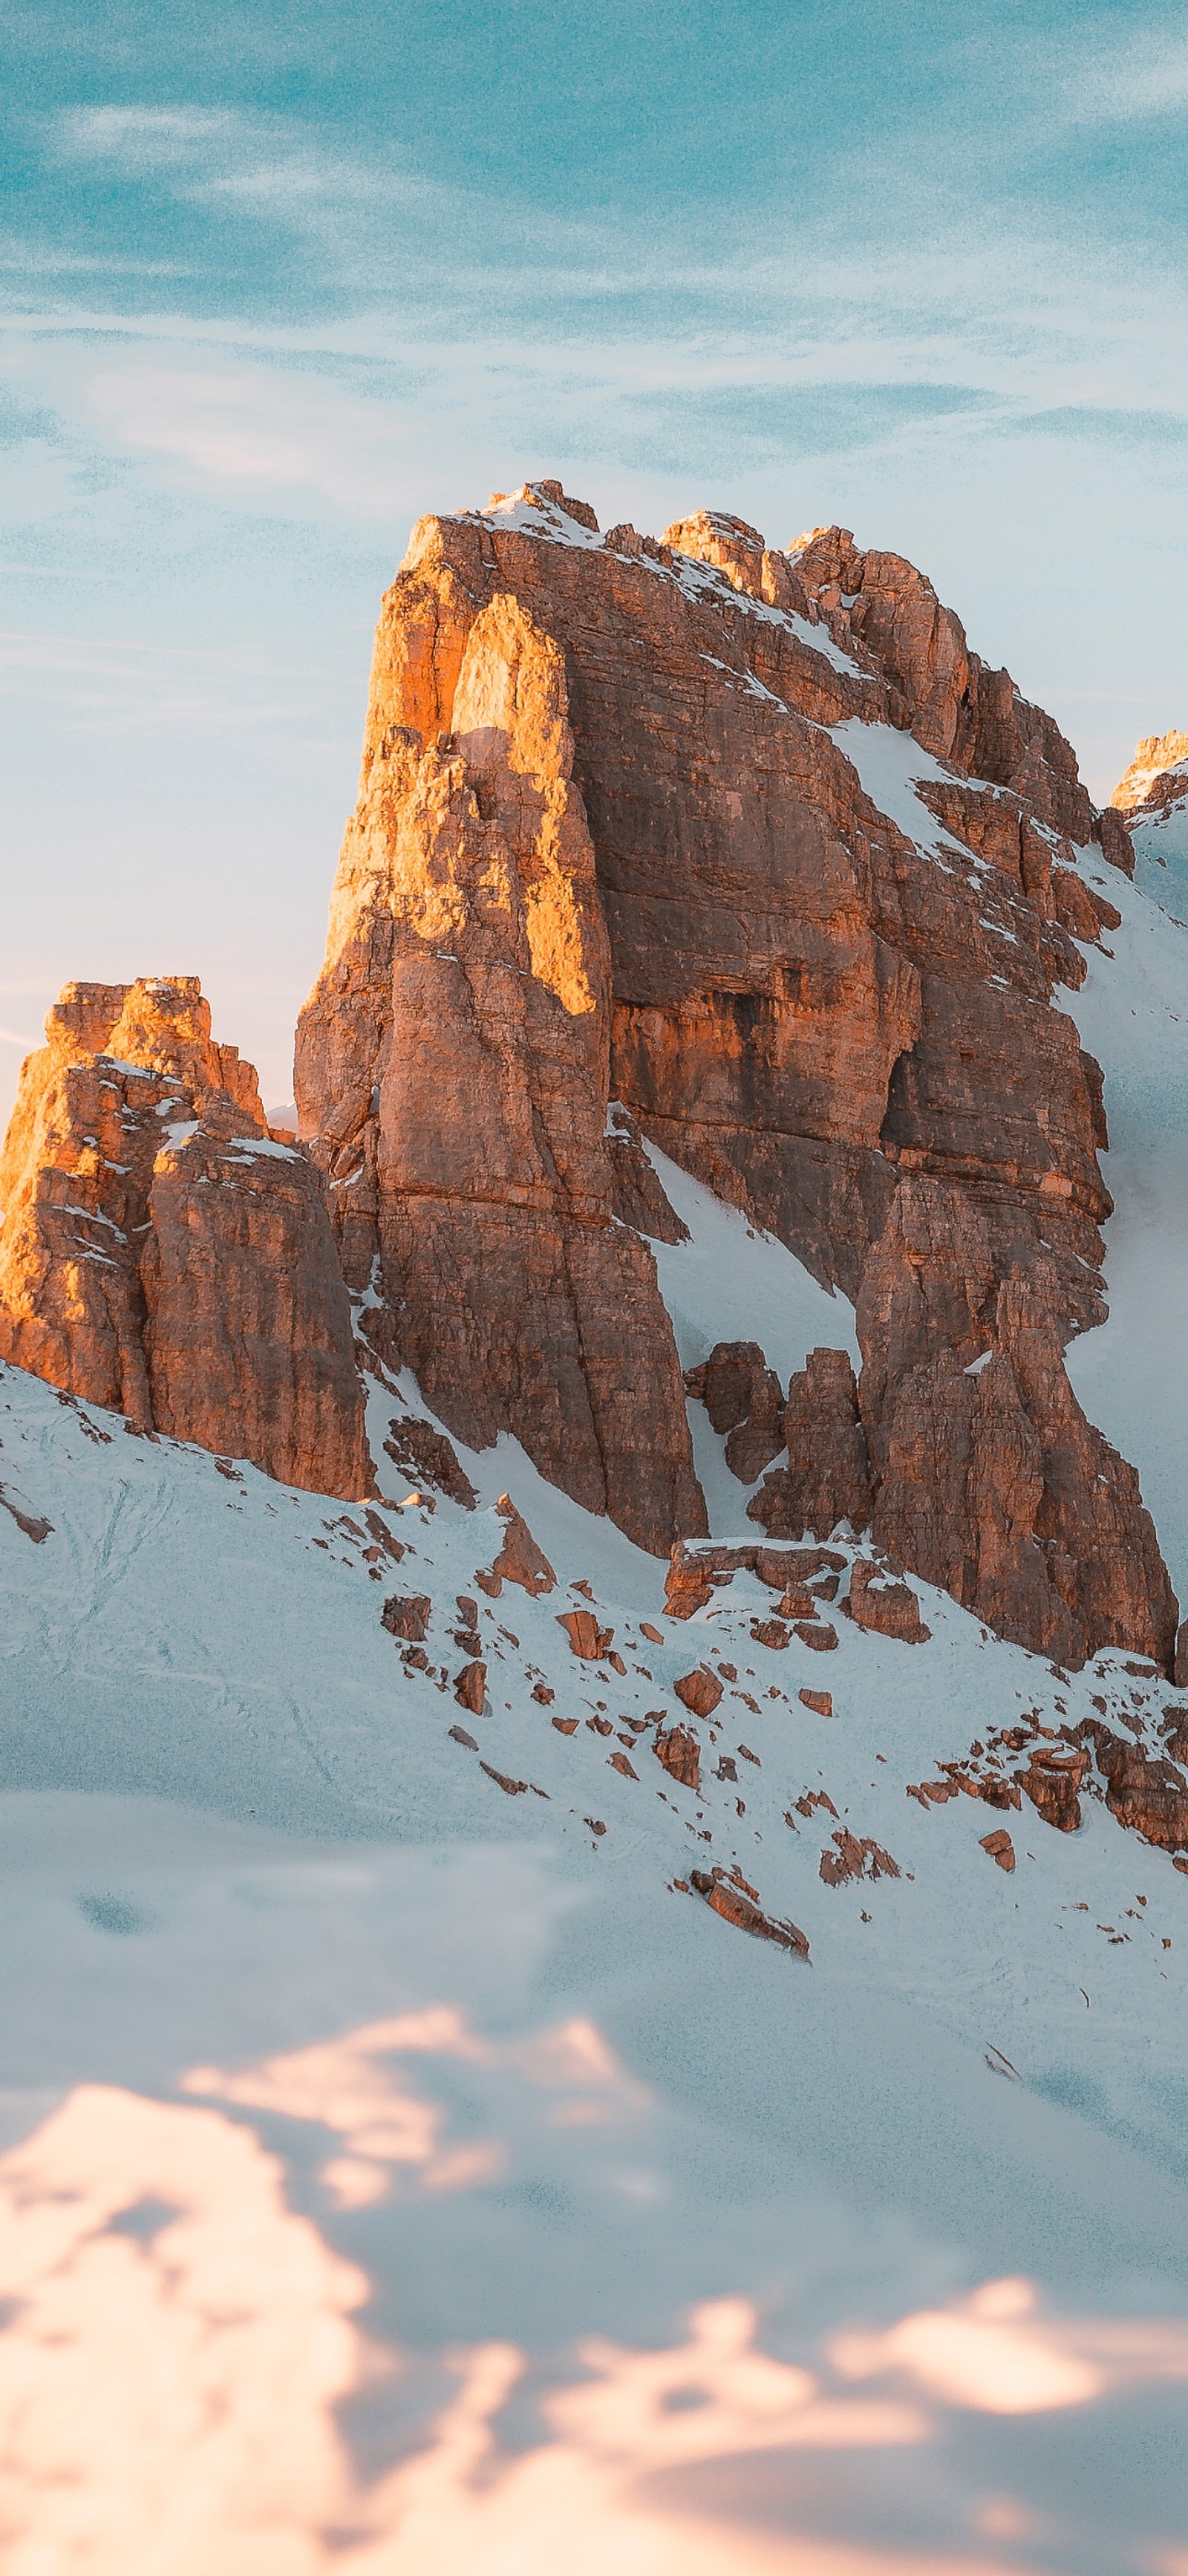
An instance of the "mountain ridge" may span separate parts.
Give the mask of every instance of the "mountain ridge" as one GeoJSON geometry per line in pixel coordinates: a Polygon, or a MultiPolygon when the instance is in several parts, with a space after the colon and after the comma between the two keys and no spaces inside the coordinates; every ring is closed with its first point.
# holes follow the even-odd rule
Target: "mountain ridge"
{"type": "MultiPolygon", "coordinates": [[[[748,1513],[775,1531],[820,1541],[858,1512],[876,1547],[1016,1639],[1073,1666],[1112,1643],[1174,1666],[1178,1611],[1134,1470],[1089,1422],[1068,1381],[1065,1345],[1101,1319],[1103,1078],[1058,1000],[1121,918],[1088,857],[1134,865],[1122,818],[1094,812],[1057,726],[970,651],[959,621],[912,566],[828,528],[784,554],[727,513],[698,512],[651,540],[624,524],[602,536],[591,509],[546,479],[471,512],[419,521],[377,628],[360,788],[332,894],[326,962],[297,1027],[294,1185],[316,1165],[367,1360],[413,1372],[444,1433],[479,1449],[511,1433],[547,1478],[660,1555],[707,1527],[676,1347],[655,1271],[664,1200],[645,1146],[662,1150],[855,1303],[860,1370],[834,1344],[734,1425],[748,1513]],[[852,1464],[822,1483],[815,1426],[852,1464]]],[[[302,1357],[250,1246],[226,1311],[239,1360],[219,1399],[129,1415],[268,1462],[252,1371],[309,1373],[319,1336],[333,1348],[323,1429],[274,1457],[292,1480],[362,1495],[372,1474],[356,1444],[342,1299],[302,1357]],[[250,1313],[278,1315],[261,1346],[250,1313]]],[[[113,1394],[48,1328],[55,1270],[41,1235],[17,1250],[11,1211],[0,1234],[0,1347],[102,1401],[113,1394]]],[[[9,1133],[10,1201],[45,1202],[29,1108],[9,1133]]],[[[216,1298],[188,1321],[193,1388],[222,1334],[216,1298]]],[[[95,1229],[62,1274],[107,1290],[95,1229]]],[[[94,1150],[82,1111],[60,1153],[80,1176],[94,1150]]]]}

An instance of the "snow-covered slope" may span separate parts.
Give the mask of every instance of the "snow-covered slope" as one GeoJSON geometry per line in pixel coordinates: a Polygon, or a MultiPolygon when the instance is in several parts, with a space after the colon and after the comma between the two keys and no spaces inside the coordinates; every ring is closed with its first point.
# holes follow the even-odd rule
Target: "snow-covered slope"
{"type": "Polygon", "coordinates": [[[1135,853],[1135,882],[1143,892],[1181,925],[1188,920],[1188,776],[1186,772],[1184,795],[1177,801],[1135,821],[1130,833],[1135,853]]]}
{"type": "MultiPolygon", "coordinates": [[[[126,1428],[9,1369],[0,1379],[5,2051],[5,2379],[16,2403],[3,2502],[17,2576],[322,2570],[497,2576],[510,2567],[748,2572],[1173,2568],[1185,2538],[1175,2466],[1188,2370],[1187,1879],[1088,1796],[1077,1833],[975,1794],[1021,1764],[1093,1712],[1157,1750],[1168,1707],[1188,1707],[1150,1668],[1111,1652],[1072,1678],[995,1639],[945,1597],[920,1588],[927,1643],[868,1634],[836,1611],[855,1548],[836,1547],[806,1639],[745,1572],[687,1621],[665,1616],[663,1567],[541,1482],[513,1443],[462,1457],[478,1506],[408,1496],[381,1445],[418,1390],[375,1377],[370,1422],[388,1500],[354,1511],[126,1428]],[[673,1685],[699,1665],[721,1678],[695,1789],[672,1777],[654,1746],[685,1713],[673,1685]],[[506,1489],[554,1566],[553,1590],[482,1589],[505,1536],[506,1489]],[[811,1964],[720,1917],[695,1891],[713,1873],[807,1937],[811,1964]],[[470,1610],[488,1669],[486,1714],[458,1705],[470,1610]],[[403,1644],[380,1623],[390,1598],[430,1601],[424,1645],[403,1644]],[[612,1633],[582,1662],[558,1620],[576,1608],[612,1633]],[[845,1835],[866,1848],[860,1877],[828,1882],[845,1835]],[[974,1794],[914,1795],[952,1763],[974,1794]],[[1007,1828],[1017,1865],[998,1868],[982,1838],[1007,1828]]],[[[727,1332],[760,1340],[785,1375],[818,1340],[853,1347],[851,1311],[686,1176],[661,1168],[693,1239],[658,1255],[686,1363],[727,1332]]],[[[1139,1420],[1122,1164],[1151,1104],[1136,1046],[1129,1148],[1121,976],[1108,1024],[1082,1023],[1107,1068],[1123,1261],[1114,1332],[1139,1420]]],[[[719,1536],[758,1537],[701,1408],[693,1408],[719,1536]]],[[[1117,967],[1165,1013],[1143,900],[1128,891],[1117,967]]]]}
{"type": "MultiPolygon", "coordinates": [[[[1069,1376],[1087,1413],[1136,1466],[1182,1609],[1188,1609],[1188,1110],[1188,929],[1150,898],[1149,878],[1138,863],[1132,885],[1088,850],[1081,857],[1082,870],[1122,914],[1122,927],[1104,941],[1104,954],[1087,948],[1088,978],[1078,995],[1063,997],[1089,1050],[1103,1066],[1110,1149],[1101,1162],[1115,1211],[1106,1228],[1108,1323],[1074,1342],[1068,1353],[1069,1376]]],[[[1185,841],[1185,889],[1188,896],[1188,845],[1185,841]]]]}

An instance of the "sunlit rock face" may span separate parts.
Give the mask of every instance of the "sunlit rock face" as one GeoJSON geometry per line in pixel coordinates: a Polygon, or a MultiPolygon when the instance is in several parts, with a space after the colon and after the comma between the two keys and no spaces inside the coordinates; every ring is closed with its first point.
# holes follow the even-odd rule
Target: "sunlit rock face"
{"type": "Polygon", "coordinates": [[[1137,743],[1135,758],[1114,791],[1111,803],[1129,825],[1164,813],[1169,806],[1188,801],[1188,733],[1172,729],[1163,735],[1144,737],[1137,743]]]}
{"type": "Polygon", "coordinates": [[[542,1470],[587,1508],[608,1513],[642,1546],[664,1552],[680,1529],[704,1530],[674,1339],[648,1244],[614,1217],[614,1173],[607,1143],[611,1020],[609,943],[583,798],[574,781],[563,654],[516,598],[497,591],[449,652],[450,730],[436,726],[415,618],[393,639],[381,636],[359,807],[348,829],[333,896],[326,964],[299,1026],[296,1087],[303,1131],[328,1177],[347,1276],[362,1289],[379,1269],[384,1304],[370,1319],[381,1348],[414,1367],[426,1397],[457,1436],[480,1448],[513,1431],[542,1470]],[[406,647],[411,675],[403,686],[388,662],[406,647]]]}
{"type": "Polygon", "coordinates": [[[210,1012],[195,978],[143,979],[127,986],[69,984],[46,1020],[47,1046],[27,1059],[0,1164],[0,1354],[88,1401],[122,1412],[131,1424],[252,1461],[288,1483],[346,1496],[370,1490],[349,1306],[315,1168],[267,1131],[253,1068],[210,1036],[210,1012]]]}
{"type": "MultiPolygon", "coordinates": [[[[326,964],[301,1021],[296,1062],[301,1131],[326,1174],[349,1278],[372,1289],[371,1329],[387,1354],[411,1361],[450,1429],[476,1442],[513,1429],[545,1473],[655,1548],[702,1526],[671,1339],[643,1241],[615,1211],[602,1127],[608,1099],[622,1102],[643,1133],[856,1300],[864,1364],[857,1392],[875,1527],[883,1544],[1012,1636],[1074,1662],[1107,1640],[1168,1657],[1176,1608],[1133,1474],[1084,1419],[1063,1371],[1068,1336],[1101,1317],[1101,1077],[1052,995],[1085,975],[1080,949],[1113,915],[1077,868],[1079,844],[1129,867],[1130,842],[1114,814],[1095,815],[1059,729],[968,649],[962,626],[913,567],[830,528],[782,553],[738,519],[697,512],[654,541],[623,525],[600,537],[590,508],[541,483],[475,512],[421,520],[378,622],[360,795],[336,879],[326,964]]],[[[792,1529],[800,1506],[784,1480],[780,1526],[792,1529]]]]}

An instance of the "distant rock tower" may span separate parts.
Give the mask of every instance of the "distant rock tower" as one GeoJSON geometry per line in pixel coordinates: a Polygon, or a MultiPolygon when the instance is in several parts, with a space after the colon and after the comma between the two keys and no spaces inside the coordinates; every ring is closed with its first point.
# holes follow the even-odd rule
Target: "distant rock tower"
{"type": "Polygon", "coordinates": [[[0,1162],[0,1355],[91,1403],[122,1412],[131,1424],[253,1462],[284,1482],[348,1498],[371,1491],[350,1311],[316,1171],[304,1156],[269,1135],[252,1067],[210,1037],[210,1012],[195,978],[161,978],[124,985],[69,984],[46,1019],[47,1046],[27,1058],[0,1162]]]}

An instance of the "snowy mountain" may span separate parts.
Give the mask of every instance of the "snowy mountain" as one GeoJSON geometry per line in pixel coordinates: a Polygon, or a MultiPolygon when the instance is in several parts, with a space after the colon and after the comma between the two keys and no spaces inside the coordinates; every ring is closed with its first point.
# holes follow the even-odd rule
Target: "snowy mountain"
{"type": "MultiPolygon", "coordinates": [[[[130,1137],[119,1218],[68,1049],[55,1058],[56,1178],[21,1203],[63,1286],[34,1316],[85,1349],[68,1285],[93,1251],[122,1277],[149,1404],[138,1420],[31,1365],[0,1364],[0,1568],[7,2003],[3,2107],[5,2526],[16,2576],[550,2570],[832,2575],[1182,2569],[1188,2266],[1184,1980],[1188,1946],[1188,1695],[1153,1648],[1099,1626],[1067,1660],[1018,1630],[1126,1590],[1110,1561],[1066,1577],[1046,1513],[1088,1456],[1122,1517],[1080,1524],[1140,1548],[1129,1461],[1179,1600],[1188,1597],[1183,1262],[1188,1203],[1188,933],[1088,835],[1035,817],[1061,767],[1024,710],[1016,787],[923,742],[876,700],[911,623],[882,557],[797,604],[721,589],[748,536],[722,521],[672,568],[613,530],[632,583],[672,577],[731,644],[746,620],[812,689],[866,692],[864,712],[793,711],[838,832],[885,833],[872,861],[906,883],[904,957],[928,899],[935,953],[896,987],[918,1057],[891,1040],[875,1127],[817,1138],[830,1183],[794,1224],[732,1101],[710,1158],[706,1088],[682,1097],[664,1069],[709,1046],[685,995],[625,998],[624,950],[549,890],[523,909],[548,974],[612,997],[561,1030],[538,993],[511,1001],[506,949],[415,834],[472,789],[404,743],[344,859],[330,959],[304,1037],[304,1091],[363,1103],[364,1126],[322,1115],[299,1174],[244,1092],[232,1121],[202,1033],[173,1143],[153,1127],[174,1075],[91,1049],[85,1094],[130,1137]],[[1005,1452],[982,1397],[1014,1370],[1020,1425],[1041,1421],[1009,1278],[1037,1275],[1069,1338],[1065,1448],[1049,1438],[1027,1535],[1048,1571],[996,1627],[987,1566],[963,1585],[901,1543],[928,1469],[903,1453],[907,1379],[879,1343],[875,1226],[922,1171],[961,1227],[989,1204],[998,1302],[912,1346],[943,1433],[974,1422],[988,1479],[1005,1452]],[[453,1164],[429,1212],[388,1148],[394,1088],[410,1136],[500,1139],[476,1089],[431,1125],[427,1083],[388,1056],[376,1105],[355,1000],[403,975],[404,1004],[468,1043],[458,953],[486,1047],[499,1026],[502,1134],[527,1137],[528,1214],[570,1283],[542,1342],[521,1217],[486,1218],[466,1329],[520,1355],[519,1373],[468,1386],[447,1269],[480,1239],[453,1164]],[[260,1420],[250,1336],[186,1389],[176,1355],[251,1278],[317,1259],[291,1294],[331,1397],[341,1356],[309,1172],[325,1173],[365,1396],[370,1491],[319,1492],[306,1380],[278,1377],[288,1476],[210,1426],[260,1420]],[[762,1450],[759,1363],[715,1429],[709,1370],[754,1345],[783,1405],[818,1353],[843,1355],[877,1509],[872,1523],[779,1531],[752,1506],[796,1469],[791,1405],[762,1450]],[[1020,1046],[1017,1118],[985,1090],[940,1181],[934,1032],[999,1064],[998,1010],[1020,1046]],[[635,1489],[612,1366],[614,1329],[691,1387],[635,1489]],[[1082,1050],[1102,1070],[1109,1216],[1035,1066],[1075,1104],[1082,1050]],[[573,1335],[583,1374],[562,1387],[590,1465],[564,1466],[541,1366],[573,1335]],[[408,908],[381,954],[374,921],[392,836],[408,908]],[[962,839],[1008,818],[1033,888],[962,839]],[[393,1282],[437,1260],[442,1341],[393,1282]],[[946,926],[977,918],[976,973],[936,965],[946,926]],[[188,1439],[160,1425],[161,1352],[194,1415],[188,1439]],[[656,1530],[689,1476],[707,1526],[656,1530]],[[428,885],[443,912],[406,929],[428,885]]],[[[488,871],[495,825],[520,853],[520,892],[547,881],[540,811],[585,866],[554,699],[551,773],[468,751],[488,871]]],[[[983,752],[1003,716],[937,614],[921,652],[923,732],[983,689],[983,752]]],[[[821,983],[797,1082],[833,1047],[835,1102],[864,1100],[821,983]]],[[[835,957],[876,956],[827,839],[835,957]]],[[[786,1071],[807,1003],[787,984],[758,1053],[786,1071]]],[[[850,1036],[884,1024],[889,969],[847,987],[850,1036]]],[[[580,565],[606,548],[580,518],[543,539],[580,565]]],[[[607,826],[589,767],[580,792],[596,854],[607,826]]],[[[821,1419],[816,1465],[835,1471],[839,1422],[821,1419]]],[[[87,1306],[85,1351],[101,1349],[110,1304],[87,1306]]]]}

